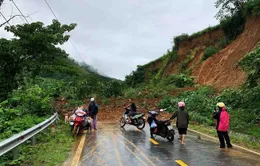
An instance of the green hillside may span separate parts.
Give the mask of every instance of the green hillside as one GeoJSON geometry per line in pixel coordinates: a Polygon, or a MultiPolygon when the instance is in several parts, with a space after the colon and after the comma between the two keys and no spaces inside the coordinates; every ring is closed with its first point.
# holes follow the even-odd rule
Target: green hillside
{"type": "Polygon", "coordinates": [[[24,130],[36,124],[50,116],[55,111],[54,102],[58,98],[67,100],[69,102],[63,108],[71,109],[82,104],[84,100],[94,96],[100,99],[102,98],[116,96],[121,93],[121,82],[117,80],[100,75],[96,72],[88,65],[84,63],[80,65],[69,57],[65,51],[56,46],[69,40],[69,35],[64,35],[76,27],[76,24],[62,25],[58,21],[54,20],[52,24],[46,26],[41,22],[5,27],[5,30],[14,34],[14,38],[9,40],[4,38],[0,39],[0,117],[0,139],[7,138],[14,134],[24,130]]]}

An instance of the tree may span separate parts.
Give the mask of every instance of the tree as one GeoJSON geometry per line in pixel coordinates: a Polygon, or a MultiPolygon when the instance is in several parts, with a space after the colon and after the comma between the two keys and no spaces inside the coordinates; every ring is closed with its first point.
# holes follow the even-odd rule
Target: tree
{"type": "Polygon", "coordinates": [[[0,8],[2,4],[4,0],[0,0],[0,8]]]}
{"type": "Polygon", "coordinates": [[[125,82],[128,86],[135,87],[139,84],[144,83],[145,81],[145,70],[144,66],[142,66],[138,65],[136,71],[132,71],[132,73],[131,74],[126,76],[125,78],[125,82]]]}
{"type": "Polygon", "coordinates": [[[216,15],[215,17],[220,20],[222,20],[226,18],[227,17],[231,17],[243,8],[244,3],[248,1],[249,0],[217,0],[215,3],[215,7],[220,9],[216,15]]]}
{"type": "Polygon", "coordinates": [[[4,28],[9,32],[12,32],[15,38],[8,40],[4,39],[0,39],[0,78],[0,82],[7,82],[1,85],[0,94],[0,101],[6,98],[8,94],[14,89],[17,88],[24,74],[28,74],[34,78],[39,74],[42,67],[49,64],[54,63],[53,59],[60,57],[67,57],[67,53],[63,50],[57,46],[65,43],[69,39],[69,35],[65,35],[66,32],[69,32],[75,28],[76,24],[65,25],[61,25],[57,20],[53,20],[52,24],[46,26],[41,22],[35,22],[30,24],[26,24],[13,26],[8,26],[4,28]]]}
{"type": "Polygon", "coordinates": [[[6,98],[8,94],[8,92],[11,92],[14,88],[18,86],[18,84],[21,80],[22,75],[23,71],[23,65],[21,59],[20,59],[18,54],[15,53],[16,46],[15,45],[16,43],[6,39],[0,39],[0,101],[6,98]],[[17,74],[20,73],[20,75],[17,74]]]}

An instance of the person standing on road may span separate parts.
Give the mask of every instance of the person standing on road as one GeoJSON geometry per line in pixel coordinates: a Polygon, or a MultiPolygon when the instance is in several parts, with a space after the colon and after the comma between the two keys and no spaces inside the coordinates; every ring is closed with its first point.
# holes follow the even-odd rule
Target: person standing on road
{"type": "Polygon", "coordinates": [[[232,144],[230,143],[230,139],[228,133],[229,124],[230,118],[228,112],[226,110],[225,104],[222,102],[218,102],[216,106],[218,107],[218,111],[215,110],[213,114],[213,118],[217,120],[216,127],[217,132],[220,144],[220,148],[225,148],[225,140],[228,148],[232,148],[232,144]]]}
{"type": "Polygon", "coordinates": [[[189,122],[189,115],[187,111],[185,111],[185,103],[182,101],[178,103],[178,106],[179,110],[175,112],[174,113],[170,119],[173,119],[177,117],[176,126],[178,129],[178,130],[180,137],[181,144],[184,144],[185,135],[187,134],[187,130],[189,122]]]}
{"type": "Polygon", "coordinates": [[[93,98],[90,99],[91,103],[90,102],[88,110],[90,114],[90,115],[93,120],[92,128],[95,130],[97,130],[97,121],[98,107],[96,103],[95,104],[95,99],[93,98]]]}

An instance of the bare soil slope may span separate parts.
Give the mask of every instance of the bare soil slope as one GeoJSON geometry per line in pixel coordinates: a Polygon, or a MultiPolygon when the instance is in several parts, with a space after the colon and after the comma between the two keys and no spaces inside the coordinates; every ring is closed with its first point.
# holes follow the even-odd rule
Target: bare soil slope
{"type": "Polygon", "coordinates": [[[248,18],[247,21],[244,32],[234,41],[224,49],[219,52],[206,60],[201,64],[196,66],[193,70],[192,75],[197,77],[196,82],[200,84],[206,85],[210,85],[214,86],[217,90],[222,90],[225,88],[233,87],[237,87],[243,83],[246,79],[246,75],[239,66],[238,63],[247,53],[254,49],[254,48],[260,40],[260,17],[255,18],[248,18]]]}
{"type": "Polygon", "coordinates": [[[225,35],[222,29],[219,28],[210,32],[207,32],[198,37],[188,40],[181,42],[177,53],[178,55],[176,61],[175,61],[171,63],[167,66],[165,72],[164,70],[164,75],[166,76],[172,74],[177,74],[179,73],[179,69],[182,63],[185,61],[188,54],[195,49],[199,49],[201,53],[202,52],[205,52],[204,51],[208,46],[213,45],[225,35]]]}

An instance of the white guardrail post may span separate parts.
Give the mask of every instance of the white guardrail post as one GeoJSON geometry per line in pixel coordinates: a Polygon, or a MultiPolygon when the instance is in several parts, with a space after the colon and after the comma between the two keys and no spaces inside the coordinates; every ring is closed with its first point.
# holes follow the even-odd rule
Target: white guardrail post
{"type": "Polygon", "coordinates": [[[16,134],[9,138],[0,142],[0,156],[1,156],[10,151],[13,150],[13,155],[14,159],[16,159],[18,158],[19,150],[19,145],[20,145],[29,139],[32,139],[32,145],[35,145],[36,143],[36,135],[40,132],[45,129],[56,121],[58,117],[58,115],[56,112],[54,115],[42,122],[20,133],[16,134]]]}

